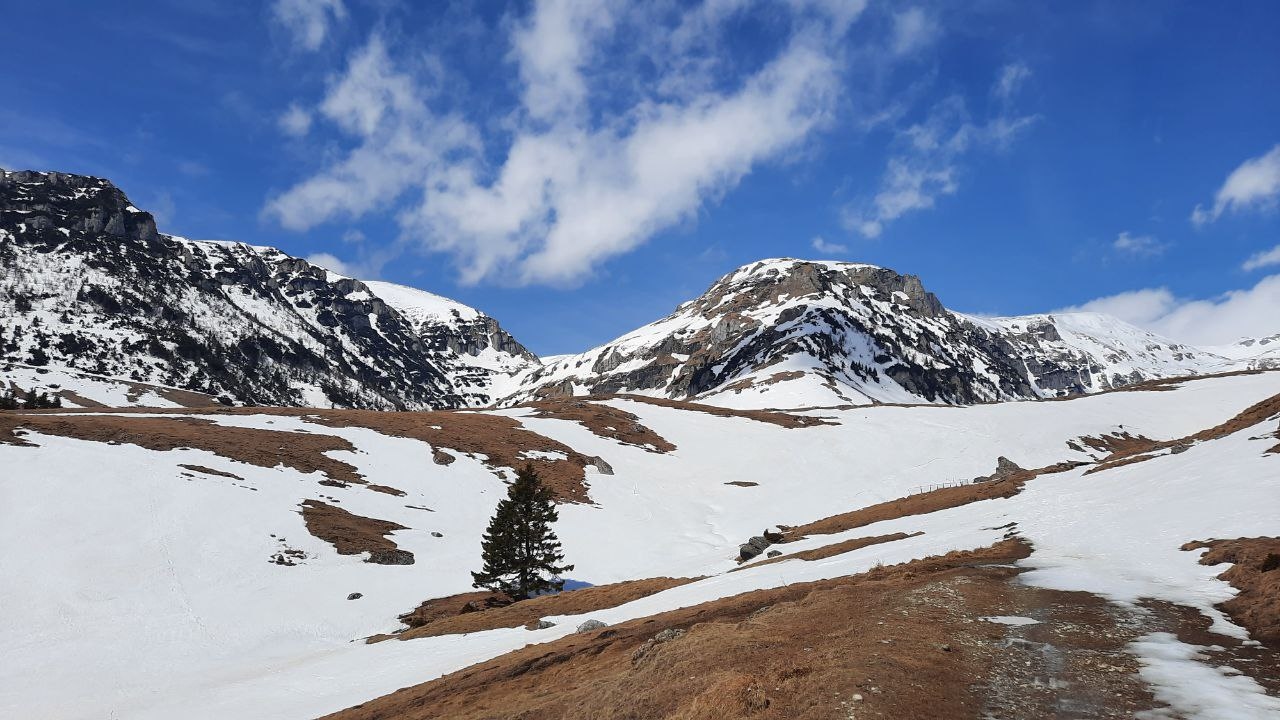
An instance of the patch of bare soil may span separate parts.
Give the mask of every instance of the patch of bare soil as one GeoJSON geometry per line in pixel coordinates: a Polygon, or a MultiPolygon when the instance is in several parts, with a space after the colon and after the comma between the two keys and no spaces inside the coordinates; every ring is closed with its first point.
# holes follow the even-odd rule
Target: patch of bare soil
{"type": "Polygon", "coordinates": [[[622,443],[661,453],[673,451],[677,447],[639,422],[638,416],[607,404],[574,399],[539,400],[523,406],[535,409],[534,416],[577,422],[598,436],[612,439],[622,443]]]}
{"type": "Polygon", "coordinates": [[[471,456],[484,455],[488,466],[501,476],[506,477],[503,468],[519,468],[531,464],[560,502],[590,502],[583,469],[588,465],[598,466],[599,460],[579,453],[567,445],[524,428],[517,420],[508,417],[470,412],[439,411],[429,412],[387,412],[356,410],[307,410],[299,413],[320,424],[335,427],[365,427],[387,435],[421,440],[436,448],[444,448],[471,456]],[[524,455],[529,452],[560,453],[565,459],[529,459],[524,455]]]}
{"type": "Polygon", "coordinates": [[[385,536],[395,531],[408,529],[394,522],[356,515],[338,507],[316,500],[308,500],[302,503],[301,513],[308,530],[312,535],[333,545],[339,554],[352,555],[368,552],[370,556],[365,562],[381,564],[398,565],[413,564],[414,558],[411,552],[399,549],[396,543],[385,536]]]}
{"type": "MultiPolygon", "coordinates": [[[[351,443],[335,436],[219,426],[201,418],[131,417],[140,413],[151,415],[179,415],[192,412],[184,409],[113,409],[109,416],[83,410],[16,412],[0,411],[0,443],[27,444],[13,432],[24,427],[42,433],[109,442],[128,442],[152,449],[166,450],[181,446],[206,449],[232,459],[269,467],[282,463],[305,472],[321,470],[335,483],[366,483],[353,466],[322,455],[329,450],[352,450],[351,443]],[[203,429],[192,433],[193,422],[203,429]]],[[[463,411],[387,412],[364,410],[326,410],[306,408],[237,408],[216,407],[199,410],[202,415],[245,415],[264,414],[304,418],[328,427],[363,427],[391,436],[419,439],[433,446],[431,461],[447,465],[453,456],[440,448],[471,456],[485,455],[487,466],[502,478],[506,468],[519,468],[531,463],[561,502],[589,502],[584,469],[589,464],[607,473],[611,471],[602,459],[580,454],[565,444],[523,428],[516,419],[463,411]],[[523,454],[530,451],[561,453],[566,459],[526,459],[523,454]]],[[[379,486],[372,489],[399,494],[398,489],[379,486]]]]}
{"type": "Polygon", "coordinates": [[[140,417],[112,414],[50,414],[46,412],[0,413],[0,442],[28,444],[15,434],[20,428],[44,434],[112,444],[130,444],[156,451],[190,448],[205,450],[230,459],[266,468],[284,465],[303,473],[320,472],[336,483],[365,483],[354,466],[328,457],[325,452],[355,449],[349,442],[337,436],[218,425],[207,419],[187,417],[140,417]]]}
{"type": "Polygon", "coordinates": [[[1027,556],[1030,547],[1019,541],[1006,541],[982,550],[954,553],[848,577],[751,592],[533,646],[332,715],[341,720],[452,718],[566,718],[787,719],[870,718],[955,719],[976,718],[1129,717],[1156,704],[1137,678],[1135,660],[1124,649],[1134,634],[1119,627],[1111,605],[1091,594],[1046,591],[1011,582],[1019,571],[1007,563],[1027,556]],[[1030,615],[1042,624],[1018,627],[974,620],[997,615],[1030,615]]]}
{"type": "Polygon", "coordinates": [[[1133,454],[1149,452],[1157,446],[1158,442],[1142,435],[1135,436],[1126,431],[1094,436],[1083,436],[1075,443],[1069,442],[1068,446],[1074,449],[1081,449],[1080,444],[1089,447],[1099,452],[1109,453],[1104,462],[1133,454]]]}
{"type": "Polygon", "coordinates": [[[68,401],[77,405],[83,408],[100,409],[109,407],[102,403],[92,400],[70,390],[62,389],[56,393],[64,402],[68,401]]]}
{"type": "Polygon", "coordinates": [[[240,476],[227,472],[199,465],[187,464],[179,464],[179,467],[192,471],[208,475],[223,477],[238,480],[244,480],[240,476]]]}
{"type": "Polygon", "coordinates": [[[583,588],[511,603],[508,598],[486,592],[468,593],[426,601],[416,609],[399,618],[411,627],[397,636],[400,640],[473,632],[501,628],[528,626],[545,617],[584,613],[611,608],[693,581],[698,578],[657,577],[583,588]]]}
{"type": "Polygon", "coordinates": [[[898,533],[884,535],[856,538],[812,549],[769,558],[736,568],[731,571],[736,571],[787,560],[798,559],[808,561],[824,559],[873,545],[896,541],[923,534],[922,532],[908,533],[898,533]]]}
{"type": "Polygon", "coordinates": [[[1221,604],[1220,608],[1229,614],[1236,623],[1248,629],[1252,637],[1276,649],[1280,649],[1280,537],[1258,537],[1223,540],[1196,541],[1185,544],[1183,550],[1209,549],[1199,561],[1204,565],[1233,564],[1218,578],[1228,582],[1240,592],[1235,597],[1221,604]]]}
{"type": "Polygon", "coordinates": [[[937,489],[896,499],[800,525],[783,529],[784,542],[800,539],[809,535],[837,533],[882,521],[930,513],[984,500],[1011,497],[1019,493],[1026,482],[1042,474],[1063,472],[1078,467],[1083,463],[1065,462],[1041,468],[1015,471],[998,480],[937,489]]]}
{"type": "Polygon", "coordinates": [[[628,394],[622,394],[613,396],[592,396],[588,399],[597,400],[617,398],[677,409],[700,412],[719,417],[740,417],[776,425],[786,428],[798,428],[834,424],[826,419],[768,410],[739,410],[685,401],[628,394]]]}

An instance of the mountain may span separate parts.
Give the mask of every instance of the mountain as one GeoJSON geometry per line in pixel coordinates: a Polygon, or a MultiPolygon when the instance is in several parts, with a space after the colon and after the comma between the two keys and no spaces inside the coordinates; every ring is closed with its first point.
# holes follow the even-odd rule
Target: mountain
{"type": "Polygon", "coordinates": [[[1280,333],[1260,338],[1245,338],[1231,344],[1207,348],[1213,353],[1228,358],[1238,365],[1251,369],[1280,369],[1280,333]]]}
{"type": "Polygon", "coordinates": [[[1044,393],[1052,394],[1089,392],[1116,388],[1156,378],[1195,375],[1227,369],[1228,359],[1208,350],[1177,343],[1134,326],[1109,315],[1086,312],[1076,312],[996,318],[962,317],[1003,337],[1015,347],[1036,387],[1044,393]]]}
{"type": "Polygon", "coordinates": [[[513,380],[517,375],[542,365],[539,359],[502,328],[496,320],[473,308],[453,300],[418,289],[381,281],[365,281],[365,286],[404,318],[431,357],[450,377],[456,388],[471,400],[471,405],[485,405],[514,391],[513,380]]]}
{"type": "MultiPolygon", "coordinates": [[[[107,180],[69,174],[0,171],[0,308],[8,311],[0,328],[0,358],[10,365],[68,369],[81,397],[119,397],[119,382],[197,392],[231,403],[393,409],[476,407],[574,395],[629,393],[747,408],[892,403],[968,404],[1083,394],[1165,377],[1280,365],[1280,338],[1257,339],[1210,351],[1175,343],[1105,315],[1081,313],[985,318],[951,311],[914,276],[867,264],[785,259],[760,260],[731,272],[667,317],[584,353],[539,360],[489,316],[448,298],[391,283],[354,280],[270,248],[228,242],[196,241],[157,232],[154,220],[107,180]],[[90,392],[93,375],[115,383],[90,392]]],[[[0,380],[26,389],[16,375],[6,369],[0,380]]]]}
{"type": "Polygon", "coordinates": [[[432,316],[414,290],[379,283],[379,296],[367,285],[270,248],[227,242],[195,241],[159,233],[151,215],[133,206],[123,192],[104,179],[59,173],[0,172],[0,306],[6,319],[0,326],[0,357],[11,364],[67,368],[113,379],[179,388],[220,397],[226,403],[408,409],[487,405],[493,400],[490,384],[509,369],[537,363],[534,357],[485,315],[454,302],[446,313],[432,316]]]}
{"type": "Polygon", "coordinates": [[[916,277],[866,264],[773,259],[747,265],[718,279],[701,297],[680,306],[669,316],[580,355],[555,358],[528,372],[518,399],[626,392],[672,398],[694,398],[720,405],[792,407],[885,402],[922,402],[956,404],[1049,397],[1103,390],[1160,377],[1201,373],[1222,366],[1224,358],[1169,341],[1110,317],[1085,313],[987,319],[951,312],[916,277]]]}

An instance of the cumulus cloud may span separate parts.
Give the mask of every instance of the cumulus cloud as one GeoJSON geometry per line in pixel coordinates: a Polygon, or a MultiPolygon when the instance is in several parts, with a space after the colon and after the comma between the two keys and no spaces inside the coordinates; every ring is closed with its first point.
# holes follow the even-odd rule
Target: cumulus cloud
{"type": "Polygon", "coordinates": [[[309,111],[296,104],[291,104],[287,110],[278,118],[278,125],[281,131],[290,136],[297,137],[305,136],[309,132],[312,122],[312,116],[309,111]]]}
{"type": "Polygon", "coordinates": [[[719,22],[737,10],[731,0],[694,6],[676,27],[696,12],[707,33],[665,37],[650,28],[662,19],[612,0],[543,0],[511,28],[511,56],[519,81],[519,105],[485,146],[480,128],[458,115],[441,112],[421,75],[395,62],[376,33],[331,82],[317,114],[355,140],[355,149],[270,201],[264,211],[286,227],[301,230],[340,216],[357,216],[409,194],[412,203],[398,212],[402,231],[427,249],[452,254],[465,282],[495,279],[511,283],[576,284],[608,258],[631,250],[662,230],[694,217],[700,208],[724,195],[755,167],[806,141],[832,118],[840,83],[839,37],[861,4],[792,0],[792,34],[774,56],[747,74],[705,83],[707,48],[719,22]],[[646,32],[663,44],[656,79],[597,100],[597,79],[589,71],[603,44],[627,31],[646,32]],[[711,4],[727,6],[708,14],[711,4]]]}
{"type": "Polygon", "coordinates": [[[898,131],[900,150],[889,158],[877,194],[856,200],[841,209],[844,226],[869,238],[879,237],[887,224],[911,212],[933,208],[938,198],[953,194],[958,190],[961,161],[966,154],[978,150],[1003,150],[1037,119],[1032,115],[1018,115],[1006,110],[980,123],[972,119],[961,96],[953,95],[936,104],[925,119],[898,131]]]}
{"type": "Polygon", "coordinates": [[[1265,267],[1280,265],[1280,244],[1268,250],[1257,252],[1248,258],[1242,265],[1242,270],[1248,272],[1265,267]]]}
{"type": "Polygon", "coordinates": [[[289,32],[296,47],[311,51],[317,50],[323,44],[333,25],[347,17],[347,13],[343,0],[275,0],[272,9],[272,17],[289,32]]]}
{"type": "Polygon", "coordinates": [[[1217,220],[1226,212],[1274,208],[1280,198],[1280,143],[1265,154],[1245,161],[1230,173],[1216,194],[1212,207],[1207,209],[1197,204],[1191,215],[1192,224],[1201,226],[1217,220]]]}
{"type": "Polygon", "coordinates": [[[829,242],[820,236],[812,238],[811,246],[818,252],[827,255],[840,255],[847,254],[849,250],[848,246],[839,243],[829,242]]]}
{"type": "Polygon", "coordinates": [[[1280,319],[1274,310],[1280,306],[1280,275],[1270,275],[1251,288],[1234,290],[1209,299],[1191,299],[1179,298],[1166,288],[1142,289],[1096,299],[1081,305],[1062,309],[1056,312],[1086,311],[1106,313],[1166,337],[1194,345],[1214,345],[1231,343],[1241,338],[1269,336],[1280,331],[1280,319]]]}
{"type": "Polygon", "coordinates": [[[1153,257],[1163,254],[1167,246],[1152,235],[1134,235],[1126,231],[1120,233],[1112,244],[1114,249],[1121,254],[1131,257],[1153,257]]]}

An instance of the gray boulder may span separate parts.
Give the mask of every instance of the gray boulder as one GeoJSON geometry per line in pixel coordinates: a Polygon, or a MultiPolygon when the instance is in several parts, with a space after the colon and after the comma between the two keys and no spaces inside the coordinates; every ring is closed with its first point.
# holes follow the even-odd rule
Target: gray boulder
{"type": "Polygon", "coordinates": [[[383,549],[370,551],[370,557],[364,561],[375,564],[392,565],[412,565],[416,561],[413,555],[410,551],[398,549],[383,549]]]}

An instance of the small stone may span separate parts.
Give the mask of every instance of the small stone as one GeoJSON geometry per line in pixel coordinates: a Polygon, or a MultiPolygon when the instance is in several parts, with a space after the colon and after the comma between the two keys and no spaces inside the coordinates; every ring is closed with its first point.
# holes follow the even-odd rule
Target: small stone
{"type": "Polygon", "coordinates": [[[769,550],[766,554],[768,558],[771,558],[781,556],[782,552],[778,550],[769,550]]]}
{"type": "Polygon", "coordinates": [[[537,630],[547,629],[555,626],[555,623],[548,621],[544,619],[539,619],[534,625],[532,629],[537,630]]]}
{"type": "Polygon", "coordinates": [[[941,646],[940,647],[941,651],[946,652],[951,652],[952,648],[949,644],[945,644],[941,646]]]}
{"type": "Polygon", "coordinates": [[[440,538],[444,536],[439,532],[434,531],[430,533],[432,537],[440,538]]]}
{"type": "Polygon", "coordinates": [[[855,702],[860,702],[864,699],[862,695],[860,694],[854,694],[851,699],[855,702]]]}
{"type": "Polygon", "coordinates": [[[362,593],[357,592],[353,592],[347,596],[347,600],[355,600],[359,599],[363,597],[362,593]]]}
{"type": "Polygon", "coordinates": [[[576,629],[576,633],[582,633],[589,632],[607,627],[606,623],[593,619],[588,619],[579,625],[576,629]]]}

